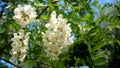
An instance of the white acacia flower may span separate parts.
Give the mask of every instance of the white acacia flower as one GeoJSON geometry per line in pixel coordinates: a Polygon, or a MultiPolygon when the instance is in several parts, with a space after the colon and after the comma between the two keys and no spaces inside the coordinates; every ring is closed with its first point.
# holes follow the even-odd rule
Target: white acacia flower
{"type": "Polygon", "coordinates": [[[55,11],[54,10],[51,14],[50,22],[44,26],[48,29],[47,30],[45,33],[41,33],[43,34],[43,39],[45,51],[48,57],[49,57],[53,60],[55,60],[60,59],[58,57],[63,51],[64,53],[64,49],[67,49],[67,46],[73,43],[73,40],[71,38],[71,31],[72,31],[70,27],[70,23],[67,23],[67,19],[63,19],[63,15],[61,14],[60,13],[56,19],[56,15],[57,16],[55,11]]]}
{"type": "Polygon", "coordinates": [[[30,33],[29,32],[25,34],[24,35],[24,30],[22,29],[17,33],[12,34],[15,36],[11,39],[13,41],[11,45],[12,47],[12,51],[11,52],[12,58],[16,58],[18,60],[22,62],[24,59],[26,55],[26,50],[28,49],[29,35],[30,33]]]}
{"type": "Polygon", "coordinates": [[[15,19],[18,24],[21,25],[22,28],[25,28],[25,26],[32,22],[37,16],[36,11],[35,13],[35,8],[31,7],[31,5],[25,5],[21,6],[23,5],[18,5],[18,6],[14,11],[15,16],[12,18],[15,19]]]}

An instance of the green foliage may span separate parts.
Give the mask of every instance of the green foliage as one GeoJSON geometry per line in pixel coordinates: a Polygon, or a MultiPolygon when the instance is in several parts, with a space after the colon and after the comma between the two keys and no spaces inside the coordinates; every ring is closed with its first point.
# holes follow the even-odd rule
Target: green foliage
{"type": "Polygon", "coordinates": [[[34,63],[35,65],[34,61],[28,60],[24,63],[25,67],[26,68],[33,68],[34,63]]]}
{"type": "Polygon", "coordinates": [[[0,28],[0,33],[3,33],[5,30],[6,29],[0,28]]]}

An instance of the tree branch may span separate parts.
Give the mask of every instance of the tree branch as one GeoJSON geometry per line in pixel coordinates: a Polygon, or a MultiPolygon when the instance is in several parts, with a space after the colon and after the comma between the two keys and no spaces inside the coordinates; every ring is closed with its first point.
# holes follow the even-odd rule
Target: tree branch
{"type": "Polygon", "coordinates": [[[41,15],[45,12],[44,11],[48,10],[46,9],[50,7],[48,6],[46,6],[43,10],[37,17],[38,19],[40,16],[41,15]]]}
{"type": "Polygon", "coordinates": [[[11,40],[7,45],[4,45],[6,46],[1,49],[0,50],[1,51],[2,51],[6,48],[9,47],[12,42],[11,40]]]}
{"type": "Polygon", "coordinates": [[[12,42],[13,41],[10,42],[2,48],[0,50],[1,53],[4,52],[4,48],[5,49],[10,46],[10,45],[12,42]]]}
{"type": "Polygon", "coordinates": [[[3,54],[10,56],[12,56],[7,52],[5,52],[5,49],[9,47],[12,42],[13,41],[10,42],[2,48],[0,49],[0,53],[3,54]]]}
{"type": "Polygon", "coordinates": [[[8,53],[3,51],[4,52],[0,52],[5,55],[11,56],[12,55],[8,53]]]}
{"type": "MultiPolygon", "coordinates": [[[[39,18],[41,14],[42,15],[50,6],[46,6],[40,14],[38,14],[37,18],[39,18]]],[[[54,4],[59,1],[53,1],[52,4],[54,4]]]]}
{"type": "Polygon", "coordinates": [[[18,68],[23,68],[19,66],[14,64],[14,63],[11,62],[1,57],[0,58],[2,60],[3,60],[8,63],[18,68]]]}

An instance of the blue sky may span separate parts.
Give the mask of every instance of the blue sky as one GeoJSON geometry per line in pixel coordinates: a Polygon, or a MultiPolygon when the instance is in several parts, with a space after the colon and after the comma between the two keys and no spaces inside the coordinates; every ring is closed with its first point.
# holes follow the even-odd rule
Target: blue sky
{"type": "Polygon", "coordinates": [[[116,1],[114,0],[98,0],[101,5],[105,5],[103,4],[108,3],[112,4],[116,1]]]}
{"type": "Polygon", "coordinates": [[[0,1],[0,13],[2,9],[1,6],[2,6],[6,3],[5,2],[1,2],[1,0],[0,1]]]}
{"type": "Polygon", "coordinates": [[[2,62],[3,64],[8,66],[8,68],[16,68],[16,67],[10,64],[5,62],[4,60],[0,60],[1,64],[2,62]]]}

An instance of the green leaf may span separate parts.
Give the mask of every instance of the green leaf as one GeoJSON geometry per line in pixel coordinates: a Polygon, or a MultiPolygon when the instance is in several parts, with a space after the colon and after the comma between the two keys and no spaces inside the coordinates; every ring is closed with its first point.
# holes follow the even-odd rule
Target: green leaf
{"type": "Polygon", "coordinates": [[[61,6],[61,4],[56,4],[53,6],[61,6]]]}
{"type": "Polygon", "coordinates": [[[103,56],[102,58],[100,58],[94,61],[95,65],[102,65],[106,64],[106,60],[103,56]]]}
{"type": "Polygon", "coordinates": [[[90,16],[90,14],[88,14],[84,16],[81,20],[89,20],[90,16]]]}
{"type": "Polygon", "coordinates": [[[76,66],[80,63],[83,65],[85,65],[85,60],[83,59],[74,57],[75,61],[75,66],[76,66]]]}
{"type": "Polygon", "coordinates": [[[59,61],[55,61],[52,63],[55,67],[56,68],[66,68],[63,63],[64,62],[59,61]]]}
{"type": "Polygon", "coordinates": [[[46,16],[41,16],[41,19],[45,19],[45,21],[48,17],[48,15],[44,15],[46,16]]]}
{"type": "Polygon", "coordinates": [[[32,68],[35,62],[31,61],[32,60],[27,60],[24,64],[25,68],[32,68]]]}
{"type": "Polygon", "coordinates": [[[2,33],[6,30],[4,28],[0,28],[0,33],[2,33]]]}
{"type": "Polygon", "coordinates": [[[96,46],[92,49],[92,53],[93,52],[100,49],[100,48],[104,46],[104,41],[100,41],[100,43],[99,41],[97,45],[96,43],[96,46]]]}
{"type": "Polygon", "coordinates": [[[86,57],[87,62],[93,67],[92,61],[90,57],[86,57]]]}
{"type": "Polygon", "coordinates": [[[105,65],[95,65],[94,68],[108,68],[107,64],[103,64],[105,65]]]}
{"type": "Polygon", "coordinates": [[[96,54],[96,56],[92,56],[93,60],[96,60],[103,57],[104,54],[105,56],[106,51],[101,50],[103,51],[101,51],[100,49],[100,53],[96,54]]]}

